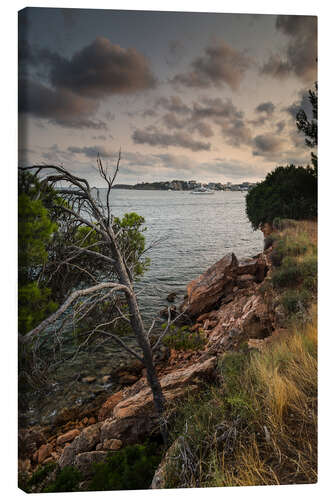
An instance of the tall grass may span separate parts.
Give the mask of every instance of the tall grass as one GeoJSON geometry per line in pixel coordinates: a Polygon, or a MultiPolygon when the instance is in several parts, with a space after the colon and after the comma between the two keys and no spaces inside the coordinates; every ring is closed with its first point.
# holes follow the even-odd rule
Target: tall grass
{"type": "Polygon", "coordinates": [[[317,341],[316,312],[312,309],[310,322],[300,328],[294,326],[290,334],[263,352],[254,354],[244,353],[227,354],[220,362],[220,383],[207,389],[201,396],[188,399],[179,410],[172,437],[178,440],[174,452],[167,465],[166,487],[193,487],[309,483],[317,482],[317,341]]]}

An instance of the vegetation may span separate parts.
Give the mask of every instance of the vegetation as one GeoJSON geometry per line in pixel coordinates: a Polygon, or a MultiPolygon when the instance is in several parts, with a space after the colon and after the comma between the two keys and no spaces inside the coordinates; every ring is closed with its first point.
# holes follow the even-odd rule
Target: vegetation
{"type": "MultiPolygon", "coordinates": [[[[304,133],[305,137],[305,143],[308,147],[312,149],[317,148],[318,140],[318,85],[316,81],[314,90],[309,90],[309,100],[311,104],[312,108],[312,118],[310,119],[302,108],[298,113],[296,117],[296,123],[298,130],[304,133]]],[[[311,152],[311,160],[316,174],[317,176],[317,165],[318,161],[317,154],[311,152]]]]}
{"type": "Polygon", "coordinates": [[[191,397],[179,408],[172,436],[176,443],[171,458],[168,462],[166,479],[168,488],[188,487],[235,486],[274,484],[316,483],[317,450],[317,395],[316,391],[317,361],[316,317],[313,310],[312,321],[301,328],[294,326],[289,335],[275,343],[263,353],[236,353],[228,354],[220,360],[220,383],[210,387],[199,396],[191,397]]]}
{"type": "Polygon", "coordinates": [[[171,432],[172,446],[166,468],[166,486],[170,488],[193,487],[265,485],[304,483],[313,483],[317,481],[317,330],[315,301],[317,273],[316,254],[316,222],[274,221],[280,230],[273,233],[273,253],[275,261],[271,277],[265,280],[264,295],[272,294],[276,305],[282,304],[288,316],[286,328],[261,351],[251,350],[245,345],[240,351],[226,353],[220,357],[217,382],[209,386],[199,395],[190,395],[178,406],[171,432]]]}
{"type": "Polygon", "coordinates": [[[119,451],[111,453],[105,463],[95,464],[93,467],[94,474],[92,480],[90,481],[88,489],[94,491],[145,489],[149,488],[155,471],[161,459],[161,455],[158,450],[156,444],[152,443],[146,443],[141,445],[137,444],[128,446],[119,451]]]}
{"type": "Polygon", "coordinates": [[[267,175],[264,181],[260,183],[249,191],[246,197],[246,209],[247,215],[254,229],[258,229],[262,224],[267,223],[272,224],[275,218],[292,219],[296,220],[309,219],[314,219],[317,215],[317,180],[312,168],[295,167],[293,164],[286,167],[278,167],[267,175]]]}
{"type": "Polygon", "coordinates": [[[19,176],[18,221],[19,240],[18,255],[18,295],[19,315],[18,320],[20,333],[24,334],[39,323],[44,318],[56,309],[57,305],[51,298],[51,290],[39,278],[40,273],[48,260],[48,247],[57,228],[56,223],[52,221],[46,207],[38,196],[39,188],[38,183],[31,174],[26,173],[19,176]]]}
{"type": "Polygon", "coordinates": [[[176,350],[197,350],[202,349],[206,341],[206,340],[201,331],[199,330],[192,332],[190,331],[188,326],[176,327],[175,325],[171,325],[169,329],[169,333],[163,338],[163,342],[167,347],[172,348],[176,350]]]}
{"type": "Polygon", "coordinates": [[[309,221],[304,221],[296,224],[294,221],[277,221],[273,223],[283,230],[275,232],[275,240],[273,244],[272,257],[273,269],[270,282],[278,300],[282,305],[290,319],[294,315],[302,316],[308,310],[311,303],[316,299],[317,289],[317,263],[316,224],[309,221]]]}

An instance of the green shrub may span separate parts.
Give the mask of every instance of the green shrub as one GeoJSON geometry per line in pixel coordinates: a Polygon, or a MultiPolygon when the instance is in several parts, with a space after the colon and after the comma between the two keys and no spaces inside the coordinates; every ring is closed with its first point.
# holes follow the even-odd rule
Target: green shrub
{"type": "Polygon", "coordinates": [[[106,462],[93,465],[94,475],[89,485],[88,490],[93,491],[124,490],[139,489],[147,489],[150,485],[155,471],[160,462],[161,456],[155,443],[147,443],[143,445],[136,444],[128,446],[119,451],[110,454],[106,462]]]}
{"type": "Polygon", "coordinates": [[[281,298],[281,302],[286,311],[290,314],[301,313],[308,309],[312,298],[312,294],[307,290],[303,288],[299,290],[288,290],[282,294],[281,298]]]}
{"type": "Polygon", "coordinates": [[[44,488],[43,493],[60,492],[73,492],[78,491],[79,483],[82,479],[80,472],[74,468],[69,466],[65,466],[57,475],[56,480],[48,485],[44,488]]]}
{"type": "Polygon", "coordinates": [[[297,220],[314,218],[317,214],[317,180],[316,176],[311,168],[298,167],[292,165],[284,167],[278,167],[267,175],[264,181],[258,184],[249,191],[246,197],[246,209],[247,215],[254,229],[258,229],[261,224],[268,223],[272,224],[276,218],[285,219],[293,219],[297,220]]]}
{"type": "Polygon", "coordinates": [[[202,348],[205,344],[206,340],[201,331],[199,330],[193,332],[189,331],[187,326],[185,326],[178,328],[173,325],[170,328],[170,333],[164,337],[163,342],[167,347],[172,348],[178,350],[198,350],[202,348]]]}
{"type": "Polygon", "coordinates": [[[300,270],[297,261],[293,260],[293,258],[289,258],[287,262],[282,264],[284,265],[279,267],[281,268],[276,269],[272,275],[272,283],[274,288],[281,288],[293,286],[299,281],[300,275],[300,270]]]}

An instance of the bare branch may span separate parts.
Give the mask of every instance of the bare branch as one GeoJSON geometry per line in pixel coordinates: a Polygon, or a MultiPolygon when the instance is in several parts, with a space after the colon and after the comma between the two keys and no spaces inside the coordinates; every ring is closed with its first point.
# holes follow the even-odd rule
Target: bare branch
{"type": "Polygon", "coordinates": [[[106,282],[91,287],[87,289],[74,291],[68,298],[60,308],[54,313],[46,319],[35,328],[23,336],[21,336],[21,341],[26,344],[33,336],[37,335],[50,325],[56,321],[71,305],[77,298],[88,295],[107,288],[112,288],[112,292],[119,291],[123,291],[127,294],[132,294],[131,290],[126,286],[118,283],[106,282]]]}

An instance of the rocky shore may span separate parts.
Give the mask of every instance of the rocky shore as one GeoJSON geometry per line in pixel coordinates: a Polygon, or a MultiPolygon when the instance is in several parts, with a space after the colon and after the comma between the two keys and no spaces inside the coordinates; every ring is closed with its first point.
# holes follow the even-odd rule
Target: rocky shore
{"type": "MultiPolygon", "coordinates": [[[[271,271],[271,247],[256,256],[240,260],[232,253],[225,256],[187,286],[187,294],[183,303],[176,307],[179,312],[183,311],[192,332],[199,331],[205,340],[204,346],[199,350],[185,351],[165,349],[158,363],[158,373],[167,404],[167,414],[171,414],[178,400],[190,392],[199,391],[203,385],[214,379],[217,360],[227,351],[236,350],[245,342],[251,348],[259,349],[283,332],[283,314],[270,300],[264,299],[263,283],[271,271]]],[[[38,466],[54,462],[61,468],[71,464],[88,476],[92,463],[103,461],[109,452],[119,450],[125,445],[141,442],[148,436],[159,432],[158,419],[154,410],[151,392],[146,381],[144,368],[138,366],[135,372],[122,373],[122,388],[106,400],[99,400],[77,414],[67,409],[57,425],[19,429],[19,471],[30,475],[38,466]]],[[[159,484],[158,480],[154,480],[155,485],[159,484]]]]}

